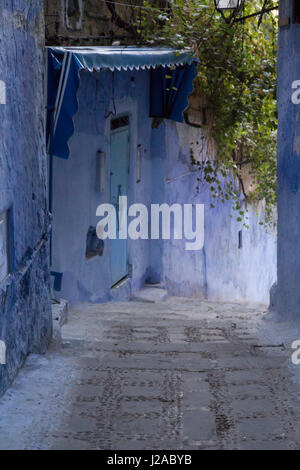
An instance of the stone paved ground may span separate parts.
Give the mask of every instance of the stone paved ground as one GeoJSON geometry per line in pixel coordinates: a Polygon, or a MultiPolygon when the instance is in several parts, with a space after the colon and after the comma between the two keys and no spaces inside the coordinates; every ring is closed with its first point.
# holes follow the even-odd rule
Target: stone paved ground
{"type": "Polygon", "coordinates": [[[47,356],[31,356],[12,387],[0,401],[0,449],[6,449],[266,449],[300,449],[300,410],[298,393],[299,385],[291,368],[290,349],[279,340],[271,342],[261,332],[273,326],[262,319],[263,306],[226,304],[173,297],[161,304],[135,302],[98,305],[81,305],[71,311],[68,324],[63,327],[63,339],[61,345],[54,343],[47,356]]]}

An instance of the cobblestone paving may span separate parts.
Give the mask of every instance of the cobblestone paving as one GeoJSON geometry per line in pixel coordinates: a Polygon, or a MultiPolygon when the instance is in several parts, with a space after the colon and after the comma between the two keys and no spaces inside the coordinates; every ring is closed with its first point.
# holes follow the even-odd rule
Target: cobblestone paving
{"type": "Polygon", "coordinates": [[[160,305],[135,302],[99,305],[85,304],[72,309],[69,316],[69,323],[63,327],[62,345],[54,344],[46,357],[31,356],[12,387],[0,401],[0,449],[6,449],[197,449],[300,449],[300,410],[296,384],[292,379],[289,348],[280,342],[270,344],[259,339],[258,329],[263,325],[262,306],[227,304],[172,297],[160,305]]]}

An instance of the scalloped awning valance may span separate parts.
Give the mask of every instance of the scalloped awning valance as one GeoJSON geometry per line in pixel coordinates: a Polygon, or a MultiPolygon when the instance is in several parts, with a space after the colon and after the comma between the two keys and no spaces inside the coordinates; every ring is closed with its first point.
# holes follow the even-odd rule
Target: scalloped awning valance
{"type": "Polygon", "coordinates": [[[197,74],[197,61],[190,51],[177,51],[172,49],[158,48],[119,47],[112,46],[110,47],[54,47],[48,48],[48,91],[47,112],[47,147],[48,153],[63,158],[68,158],[69,154],[68,141],[74,132],[73,118],[78,108],[77,93],[80,81],[80,71],[99,72],[103,70],[117,71],[128,70],[151,70],[151,101],[150,105],[151,117],[160,117],[174,120],[183,123],[183,112],[188,105],[188,96],[193,90],[193,81],[197,74]]]}

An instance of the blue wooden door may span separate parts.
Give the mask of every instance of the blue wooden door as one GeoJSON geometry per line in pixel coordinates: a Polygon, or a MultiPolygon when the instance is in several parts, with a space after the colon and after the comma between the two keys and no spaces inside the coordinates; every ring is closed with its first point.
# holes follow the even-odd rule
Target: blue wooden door
{"type": "MultiPolygon", "coordinates": [[[[119,196],[127,196],[128,188],[129,164],[129,127],[125,126],[117,129],[111,132],[111,177],[110,181],[111,187],[111,202],[116,209],[117,221],[117,236],[118,238],[119,224],[119,196]]],[[[128,272],[127,259],[127,240],[117,238],[116,240],[110,240],[110,256],[111,278],[111,287],[122,279],[127,276],[128,272]]]]}

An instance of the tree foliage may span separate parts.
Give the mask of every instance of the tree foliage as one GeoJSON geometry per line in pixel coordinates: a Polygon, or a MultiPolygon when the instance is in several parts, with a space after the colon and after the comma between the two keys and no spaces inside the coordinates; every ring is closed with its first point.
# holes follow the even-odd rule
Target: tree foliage
{"type": "MultiPolygon", "coordinates": [[[[265,200],[265,222],[270,223],[276,200],[276,141],[277,127],[276,92],[277,16],[273,13],[265,14],[258,28],[258,16],[229,26],[215,10],[213,0],[174,0],[167,3],[164,9],[155,7],[155,2],[143,1],[144,8],[137,23],[137,28],[143,42],[150,45],[170,46],[180,49],[192,49],[199,61],[198,76],[195,82],[195,93],[206,97],[206,101],[213,111],[212,133],[217,149],[216,155],[200,162],[196,156],[192,155],[193,164],[199,168],[199,181],[205,180],[210,186],[214,198],[219,198],[224,201],[229,199],[233,201],[233,208],[238,211],[237,220],[244,220],[244,212],[241,208],[241,200],[257,203],[261,200],[265,200]],[[246,193],[243,183],[242,171],[244,167],[251,176],[252,186],[246,193]],[[239,181],[239,185],[233,184],[232,175],[239,181]]],[[[264,0],[246,0],[243,14],[248,15],[261,9],[264,0]]]]}

